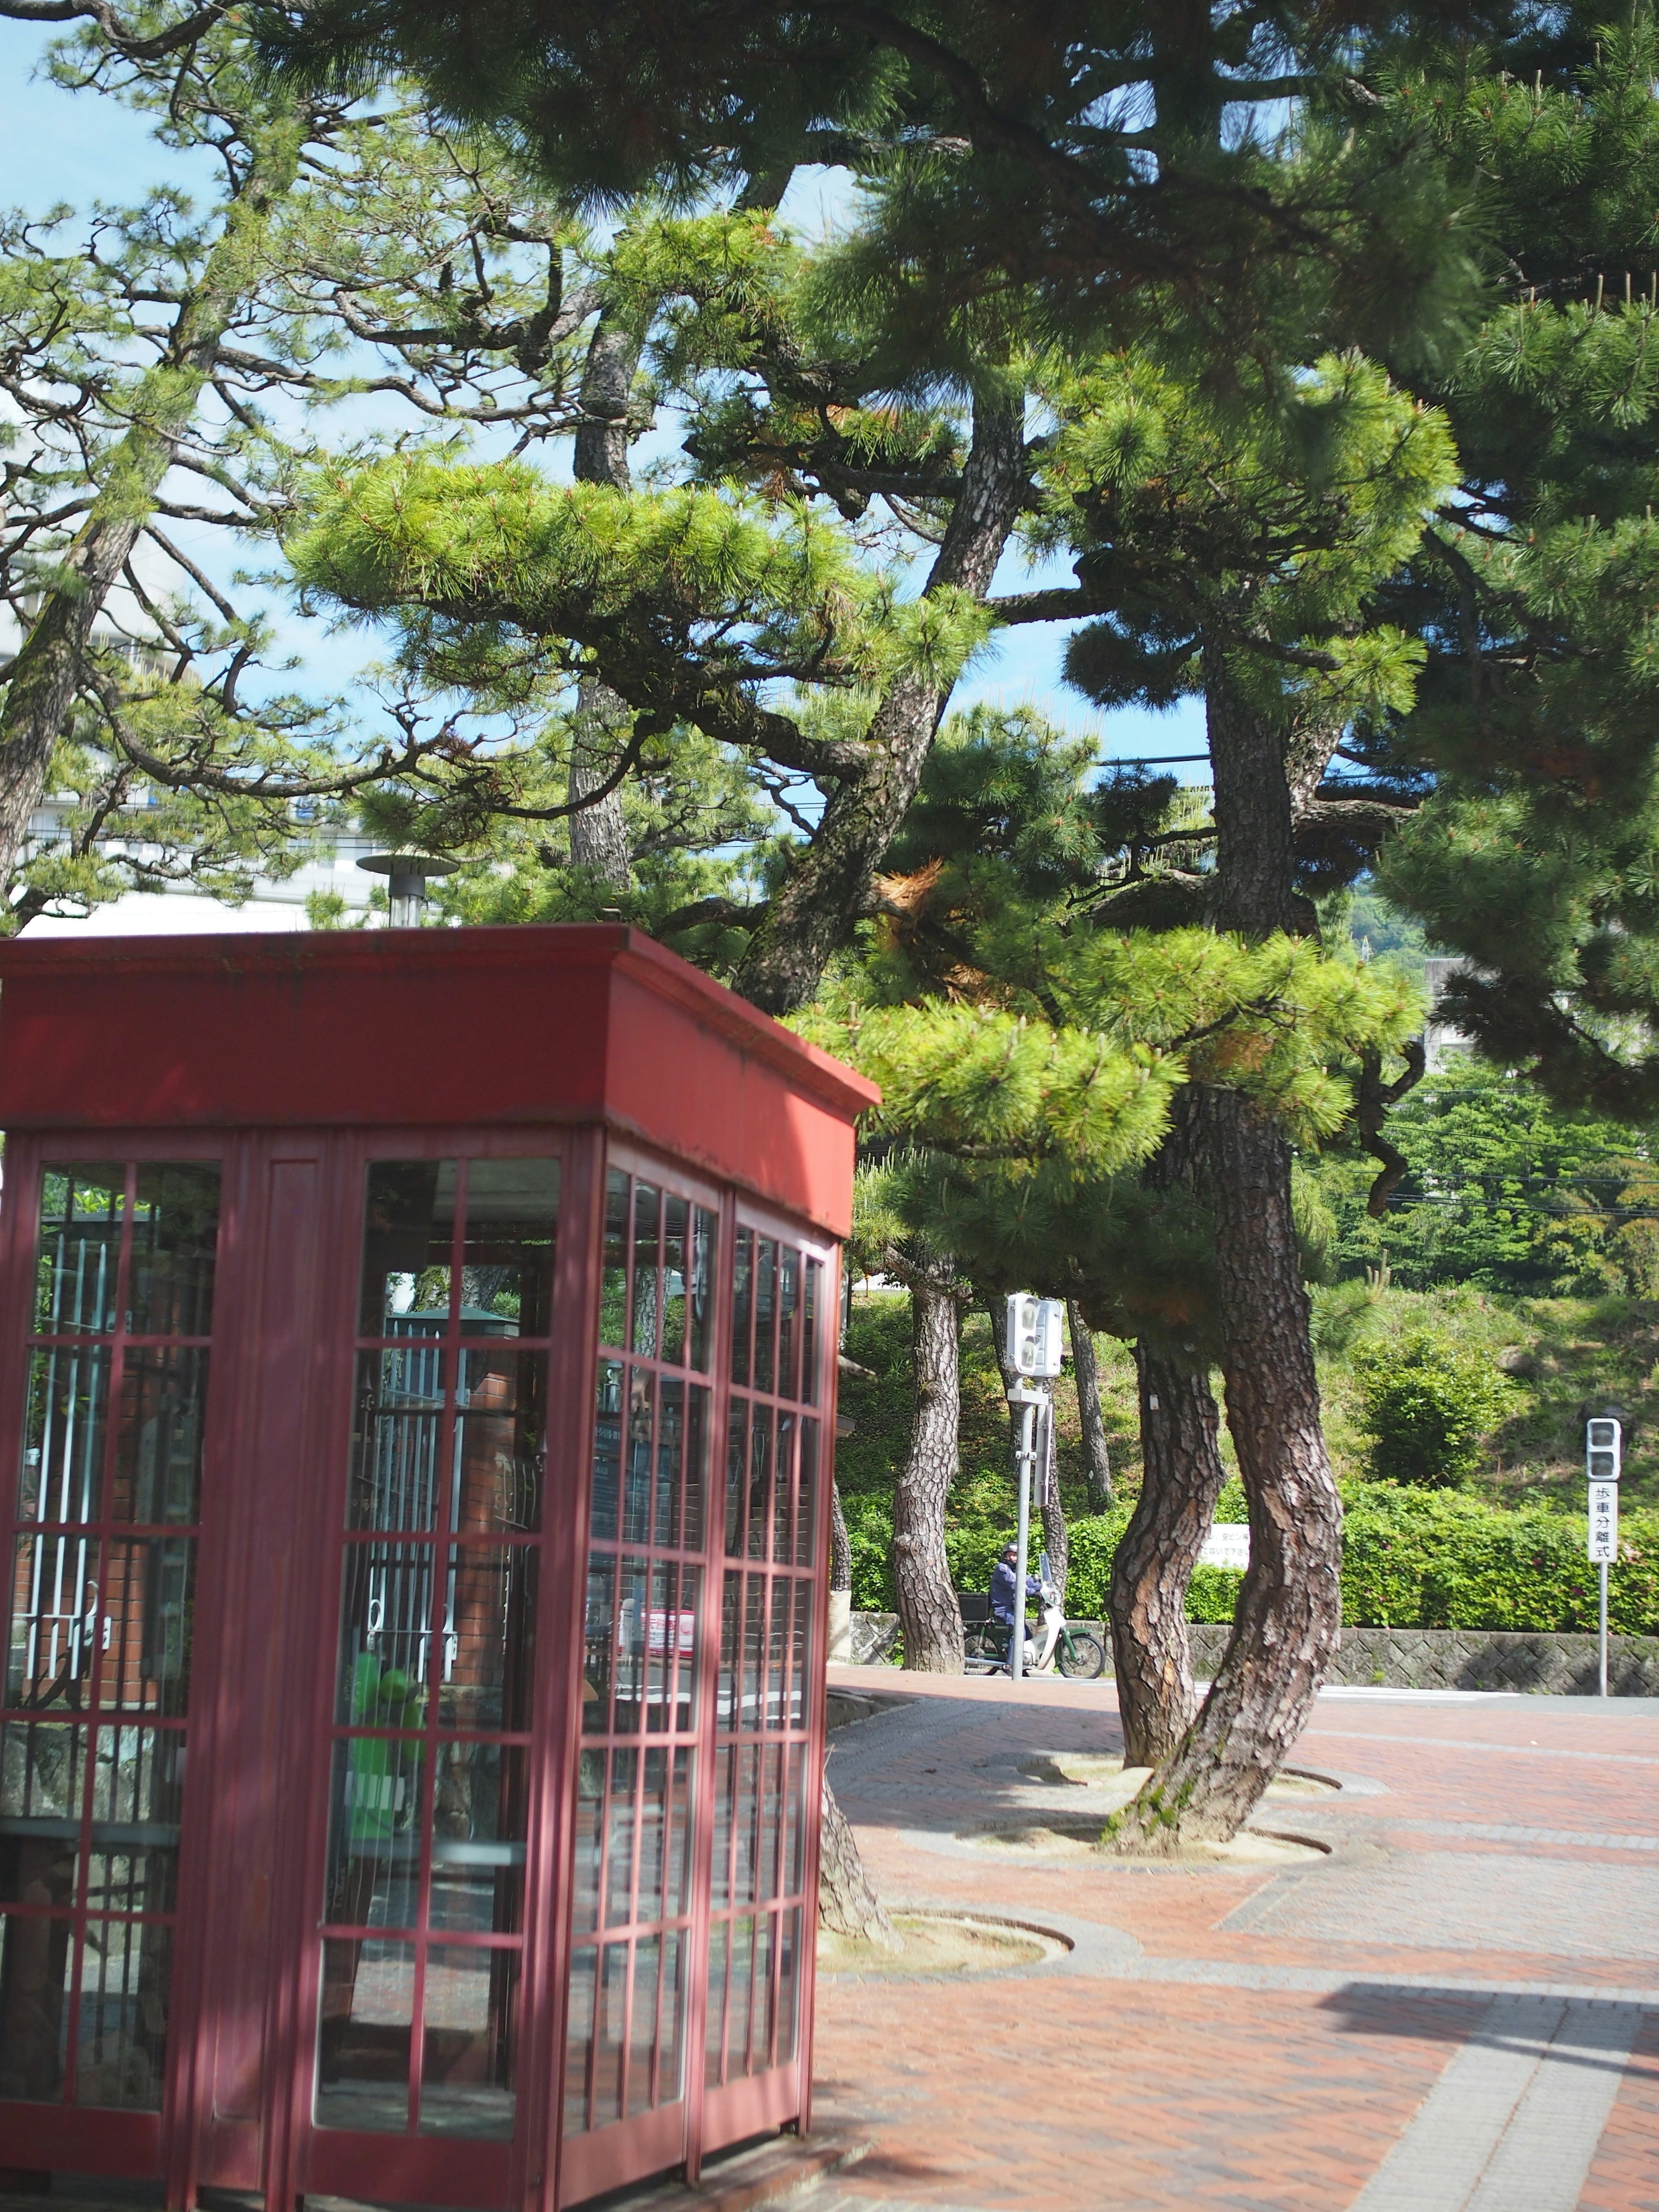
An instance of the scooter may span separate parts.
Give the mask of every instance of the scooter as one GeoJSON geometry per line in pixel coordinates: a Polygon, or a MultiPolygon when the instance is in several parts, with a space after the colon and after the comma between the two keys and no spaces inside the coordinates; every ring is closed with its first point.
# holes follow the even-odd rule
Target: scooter
{"type": "MultiPolygon", "coordinates": [[[[1066,1621],[1046,1552],[1038,1562],[1040,1622],[1035,1636],[1026,1632],[1021,1668],[1024,1674],[1056,1671],[1070,1679],[1097,1680],[1105,1671],[1105,1654],[1100,1640],[1087,1630],[1073,1630],[1066,1621]]],[[[1000,1624],[988,1620],[969,1641],[966,1657],[976,1671],[1002,1672],[1007,1669],[1007,1656],[1000,1624]]]]}

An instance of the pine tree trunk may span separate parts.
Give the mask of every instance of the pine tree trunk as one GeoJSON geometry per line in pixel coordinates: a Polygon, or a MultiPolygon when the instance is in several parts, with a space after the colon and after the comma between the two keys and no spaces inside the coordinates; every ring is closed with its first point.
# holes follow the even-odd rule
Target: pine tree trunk
{"type": "Polygon", "coordinates": [[[904,1669],[958,1675],[963,1672],[963,1640],[961,1613],[950,1574],[945,1545],[945,1504],[957,1470],[959,1418],[958,1346],[959,1318],[951,1261],[945,1256],[910,1273],[915,1404],[910,1446],[895,1489],[893,1557],[904,1669]]]}
{"type": "Polygon", "coordinates": [[[830,1589],[836,1591],[850,1591],[852,1585],[852,1556],[850,1542],[838,1482],[831,1478],[830,1568],[830,1589]]]}
{"type": "Polygon", "coordinates": [[[1126,1765],[1155,1766],[1173,1753],[1198,1710],[1185,1606],[1187,1590],[1225,1476],[1218,1443],[1218,1412],[1203,1372],[1154,1355],[1143,1346],[1137,1348],[1144,1473],[1140,1495],[1114,1561],[1109,1605],[1120,1713],[1124,1734],[1126,1765]]]}
{"type": "Polygon", "coordinates": [[[1090,1513],[1097,1515],[1111,1508],[1115,1497],[1109,1449],[1099,1388],[1098,1364],[1092,1334],[1076,1300],[1067,1301],[1068,1329],[1080,1419],[1090,1513]]]}
{"type": "Polygon", "coordinates": [[[1037,1503],[1050,1578],[1057,1589],[1063,1610],[1069,1565],[1069,1531],[1060,1495],[1054,1384],[1047,1386],[1048,1402],[1042,1424],[1042,1457],[1037,1472],[1037,1503]]]}
{"type": "Polygon", "coordinates": [[[76,538],[58,564],[65,580],[50,587],[13,662],[0,714],[0,899],[5,896],[46,787],[54,747],[66,729],[84,676],[88,646],[99,616],[153,515],[161,485],[182,448],[228,330],[261,276],[271,216],[295,182],[305,134],[305,117],[295,111],[248,133],[249,161],[197,285],[183,297],[161,358],[140,380],[131,403],[131,425],[105,462],[96,496],[76,538]]]}
{"type": "Polygon", "coordinates": [[[823,1788],[818,1899],[818,1923],[828,1931],[849,1939],[866,1941],[895,1951],[901,1947],[890,1919],[868,1881],[853,1833],[825,1778],[823,1788]]]}
{"type": "MultiPolygon", "coordinates": [[[[920,674],[896,678],[877,709],[868,732],[869,768],[864,775],[836,785],[809,845],[797,855],[738,968],[732,986],[739,994],[776,1017],[796,1012],[811,999],[830,959],[865,908],[872,880],[913,799],[951,692],[920,674]]],[[[950,586],[983,598],[1019,511],[1027,483],[1022,405],[1018,399],[987,398],[975,404],[972,446],[944,539],[925,588],[930,592],[950,586]]]]}
{"type": "MultiPolygon", "coordinates": [[[[1225,1657],[1193,1728],[1112,1828],[1120,1848],[1171,1849],[1180,1841],[1231,1838],[1248,1817],[1306,1722],[1340,1626],[1340,1507],[1323,1441],[1305,1293],[1291,1210],[1290,1147],[1277,1126],[1237,1092],[1217,1088],[1204,1096],[1200,1118],[1204,1176],[1213,1216],[1221,1352],[1228,1420],[1249,1504],[1252,1554],[1225,1657]]],[[[1291,800],[1280,738],[1238,696],[1218,650],[1206,653],[1206,696],[1218,834],[1214,926],[1255,938],[1297,927],[1291,800]]]]}
{"type": "MultiPolygon", "coordinates": [[[[630,405],[640,349],[638,340],[606,314],[601,314],[590,343],[580,395],[581,417],[574,441],[573,471],[574,479],[629,489],[630,405]]],[[[635,715],[620,696],[592,678],[580,680],[570,744],[568,797],[572,802],[602,787],[616,771],[633,729],[635,715]]],[[[622,892],[632,887],[631,853],[620,787],[568,817],[572,861],[622,892]]]]}

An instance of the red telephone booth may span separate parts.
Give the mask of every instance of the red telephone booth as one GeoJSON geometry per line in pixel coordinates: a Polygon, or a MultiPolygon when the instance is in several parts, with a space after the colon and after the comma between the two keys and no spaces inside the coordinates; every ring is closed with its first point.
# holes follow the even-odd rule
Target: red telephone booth
{"type": "Polygon", "coordinates": [[[0,947],[0,1444],[12,1572],[0,1751],[0,2167],[153,2179],[177,2207],[209,2185],[255,2191],[284,2212],[305,2192],[456,2207],[563,2206],[807,2116],[838,1239],[848,1227],[854,1121],[872,1089],[647,939],[599,926],[0,947]]]}

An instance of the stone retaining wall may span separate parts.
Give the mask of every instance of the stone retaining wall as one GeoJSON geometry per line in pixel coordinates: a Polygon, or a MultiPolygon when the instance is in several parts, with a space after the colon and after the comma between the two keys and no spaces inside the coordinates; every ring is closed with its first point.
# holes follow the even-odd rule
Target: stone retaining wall
{"type": "Polygon", "coordinates": [[[896,1613],[854,1611],[850,1616],[851,1662],[854,1665],[870,1666],[885,1663],[891,1656],[897,1638],[899,1622],[896,1613]]]}
{"type": "MultiPolygon", "coordinates": [[[[1522,1692],[1592,1695],[1597,1691],[1597,1640],[1594,1635],[1409,1628],[1346,1627],[1327,1680],[1339,1685],[1522,1692]]],[[[1659,1697],[1659,1638],[1613,1637],[1609,1645],[1609,1689],[1613,1694],[1659,1697]]],[[[853,1613],[850,1640],[854,1664],[879,1665],[890,1659],[898,1635],[896,1613],[853,1613]]],[[[1231,1631],[1226,1625],[1191,1624],[1190,1630],[1195,1672],[1206,1679],[1219,1663],[1231,1631]]],[[[1076,1624],[1100,1635],[1109,1656],[1110,1643],[1101,1623],[1076,1624]]]]}
{"type": "MultiPolygon", "coordinates": [[[[1598,1687],[1598,1640],[1591,1634],[1349,1626],[1342,1631],[1341,1646],[1325,1679],[1340,1685],[1595,1695],[1598,1687]]],[[[1620,1696],[1659,1696],[1659,1638],[1614,1637],[1609,1640],[1608,1690],[1620,1696]]],[[[1220,1662],[1231,1631],[1225,1625],[1193,1624],[1191,1630],[1195,1671],[1206,1677],[1220,1662]]]]}

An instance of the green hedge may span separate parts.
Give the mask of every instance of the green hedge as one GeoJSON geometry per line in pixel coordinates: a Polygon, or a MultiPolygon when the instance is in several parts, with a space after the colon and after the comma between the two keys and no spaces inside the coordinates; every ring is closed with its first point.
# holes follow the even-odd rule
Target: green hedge
{"type": "MultiPolygon", "coordinates": [[[[1412,1626],[1527,1631],[1584,1631],[1597,1626],[1597,1577],[1586,1555],[1583,1517],[1539,1507],[1500,1510],[1464,1495],[1367,1485],[1350,1490],[1345,1525],[1343,1578],[1345,1623],[1369,1626],[1412,1626]]],[[[1659,1634],[1659,1511],[1629,1511],[1621,1520],[1621,1557],[1609,1574],[1609,1625],[1620,1634],[1659,1634]]]]}
{"type": "MultiPolygon", "coordinates": [[[[1586,1558],[1583,1518],[1539,1507],[1504,1510],[1464,1495],[1375,1485],[1346,1485],[1342,1612],[1346,1625],[1571,1632],[1594,1630],[1598,1620],[1595,1571],[1586,1558]]],[[[1627,1512],[1621,1519],[1621,1557],[1609,1575],[1609,1624],[1617,1633],[1659,1635],[1659,1511],[1627,1512]]],[[[1201,1565],[1194,1575],[1186,1611],[1193,1621],[1224,1622],[1232,1618],[1243,1576],[1236,1571],[1201,1565]]],[[[1109,1552],[1103,1571],[1084,1585],[1074,1578],[1068,1592],[1068,1610],[1097,1618],[1109,1572],[1109,1552]]]]}
{"type": "MultiPolygon", "coordinates": [[[[1463,1494],[1373,1484],[1345,1485],[1344,1620],[1348,1625],[1480,1628],[1521,1631],[1586,1631],[1596,1625],[1596,1577],[1586,1555],[1583,1517],[1539,1507],[1502,1509],[1463,1494]]],[[[1659,1635],[1659,1510],[1630,1510],[1621,1519],[1621,1557],[1610,1573],[1610,1623],[1616,1633],[1659,1635]]],[[[1112,1559],[1128,1519],[1128,1506],[1073,1522],[1066,1609],[1074,1617],[1103,1619],[1112,1559]]],[[[861,1607],[891,1610],[890,1518],[863,1498],[854,1532],[855,1602],[861,1607]]],[[[998,1528],[982,1523],[950,1532],[946,1543],[953,1580],[959,1589],[985,1589],[1002,1540],[998,1528]]],[[[1187,1612],[1194,1621],[1231,1620],[1243,1576],[1234,1571],[1203,1566],[1193,1577],[1187,1612]]],[[[1243,1495],[1234,1482],[1221,1500],[1220,1518],[1243,1519],[1243,1495]]]]}

